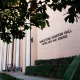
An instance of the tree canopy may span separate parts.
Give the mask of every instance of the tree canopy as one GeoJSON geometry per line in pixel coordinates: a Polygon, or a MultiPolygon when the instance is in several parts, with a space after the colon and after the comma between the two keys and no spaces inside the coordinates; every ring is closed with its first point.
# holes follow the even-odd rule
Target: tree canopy
{"type": "Polygon", "coordinates": [[[5,42],[10,43],[12,38],[17,39],[23,39],[24,36],[25,38],[25,30],[29,29],[30,28],[31,30],[31,26],[33,26],[37,27],[41,29],[45,28],[46,24],[48,26],[50,26],[48,21],[49,17],[49,14],[45,11],[47,11],[47,6],[51,8],[54,11],[58,10],[58,11],[62,12],[62,10],[67,8],[68,5],[69,7],[67,13],[66,13],[67,15],[64,20],[66,21],[64,22],[74,23],[74,21],[78,21],[80,12],[80,0],[38,0],[40,1],[34,0],[29,0],[31,1],[23,0],[0,0],[0,34],[1,40],[3,40],[5,42]],[[29,20],[30,22],[31,23],[27,23],[26,20],[29,20]],[[29,24],[31,25],[28,25],[29,24]]]}

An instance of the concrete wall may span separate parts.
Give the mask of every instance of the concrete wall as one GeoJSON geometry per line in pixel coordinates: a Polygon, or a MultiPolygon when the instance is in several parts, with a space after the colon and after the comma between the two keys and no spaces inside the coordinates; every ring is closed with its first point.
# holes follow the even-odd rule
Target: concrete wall
{"type": "Polygon", "coordinates": [[[34,63],[37,58],[37,28],[33,26],[31,30],[31,65],[34,65],[34,63]]]}
{"type": "Polygon", "coordinates": [[[80,34],[79,36],[80,32],[80,19],[78,23],[75,22],[74,24],[70,23],[64,21],[65,16],[62,16],[66,13],[66,9],[65,11],[64,9],[62,13],[58,12],[59,11],[54,12],[50,9],[48,7],[48,11],[47,12],[49,13],[50,17],[49,21],[50,23],[50,27],[47,27],[44,29],[43,30],[37,29],[37,39],[38,47],[37,45],[38,55],[38,59],[49,59],[63,57],[76,55],[80,54],[80,34]]]}

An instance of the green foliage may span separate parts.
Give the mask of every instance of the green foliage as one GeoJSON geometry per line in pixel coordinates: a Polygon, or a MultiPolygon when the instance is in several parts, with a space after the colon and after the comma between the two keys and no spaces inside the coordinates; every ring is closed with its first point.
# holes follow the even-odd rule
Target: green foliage
{"type": "Polygon", "coordinates": [[[50,0],[39,1],[35,0],[31,0],[28,2],[25,0],[0,0],[0,36],[2,41],[3,39],[3,41],[8,43],[12,41],[11,40],[12,38],[16,39],[14,38],[18,39],[16,38],[20,39],[24,39],[22,38],[25,37],[25,30],[29,29],[30,28],[31,30],[31,26],[35,26],[41,29],[45,28],[47,26],[45,25],[50,26],[48,21],[49,17],[49,14],[47,14],[47,6],[51,8],[54,12],[55,11],[57,10],[61,12],[64,8],[65,10],[67,6],[69,6],[68,10],[66,14],[68,14],[65,18],[66,23],[68,21],[70,23],[74,23],[75,20],[78,21],[79,17],[78,17],[80,13],[80,0],[51,0],[51,3],[50,0]],[[28,23],[27,24],[26,19],[30,21],[30,23],[28,23]]]}
{"type": "Polygon", "coordinates": [[[41,76],[46,77],[50,77],[62,79],[67,68],[68,68],[69,64],[66,65],[65,63],[65,65],[61,64],[56,64],[54,65],[44,65],[34,66],[30,66],[26,67],[26,71],[25,74],[28,75],[41,76]]]}
{"type": "Polygon", "coordinates": [[[73,57],[67,57],[54,59],[46,60],[37,60],[35,61],[35,65],[46,65],[59,64],[71,64],[71,63],[74,59],[76,56],[71,56],[73,57]]]}
{"type": "MultiPolygon", "coordinates": [[[[77,80],[79,80],[80,78],[80,77],[76,79],[74,75],[75,75],[75,71],[77,74],[80,74],[80,68],[79,70],[80,64],[80,55],[78,55],[73,61],[70,65],[66,72],[64,76],[64,79],[62,80],[74,80],[72,79],[77,80]],[[76,71],[77,69],[77,73],[76,71]]],[[[76,76],[77,78],[77,75],[76,76]]]]}
{"type": "Polygon", "coordinates": [[[5,73],[0,73],[0,79],[5,80],[21,80],[19,79],[18,79],[9,75],[5,73]]]}
{"type": "Polygon", "coordinates": [[[26,71],[25,74],[28,75],[41,76],[45,77],[49,77],[53,78],[51,77],[65,80],[80,80],[80,55],[76,57],[75,56],[67,58],[66,60],[66,58],[64,59],[65,58],[59,59],[58,58],[56,63],[55,60],[52,64],[50,61],[51,60],[43,60],[40,62],[36,63],[36,66],[30,66],[26,67],[26,71]],[[68,59],[69,61],[67,64],[68,59]],[[65,72],[65,76],[64,74],[65,72]],[[63,64],[60,64],[61,63],[63,64]]]}
{"type": "Polygon", "coordinates": [[[80,0],[53,0],[51,4],[48,5],[49,7],[55,11],[56,10],[60,11],[61,12],[64,8],[65,10],[67,6],[69,6],[68,10],[66,14],[69,14],[67,15],[69,16],[65,17],[65,21],[68,21],[70,23],[74,23],[75,19],[77,22],[78,20],[79,17],[78,17],[80,13],[80,0]]]}
{"type": "Polygon", "coordinates": [[[0,7],[5,7],[15,5],[17,3],[18,3],[19,0],[3,0],[5,1],[1,0],[0,1],[0,7]]]}
{"type": "Polygon", "coordinates": [[[80,62],[77,68],[73,77],[72,80],[80,80],[80,62]]]}

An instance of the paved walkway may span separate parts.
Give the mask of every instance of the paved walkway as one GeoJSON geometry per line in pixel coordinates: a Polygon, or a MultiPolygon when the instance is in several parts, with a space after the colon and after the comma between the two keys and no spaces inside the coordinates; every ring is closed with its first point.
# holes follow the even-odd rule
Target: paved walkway
{"type": "Polygon", "coordinates": [[[8,74],[17,78],[24,80],[51,80],[53,79],[49,79],[40,77],[28,76],[24,75],[24,73],[19,72],[15,73],[17,72],[5,72],[8,74]]]}

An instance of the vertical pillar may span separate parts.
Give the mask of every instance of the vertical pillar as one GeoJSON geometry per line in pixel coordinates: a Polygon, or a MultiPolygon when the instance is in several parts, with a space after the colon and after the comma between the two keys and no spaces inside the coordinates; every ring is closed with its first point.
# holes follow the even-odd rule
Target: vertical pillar
{"type": "Polygon", "coordinates": [[[13,58],[13,62],[15,66],[16,64],[16,40],[15,38],[13,43],[15,44],[12,44],[13,48],[12,46],[13,52],[12,50],[13,58]]]}
{"type": "Polygon", "coordinates": [[[6,53],[6,64],[9,64],[9,44],[7,44],[6,53]]]}
{"type": "MultiPolygon", "coordinates": [[[[26,37],[26,66],[30,66],[31,64],[31,45],[30,41],[31,33],[29,28],[26,33],[27,34],[26,37]]],[[[30,20],[26,20],[26,23],[30,23],[30,20]]],[[[28,7],[30,8],[31,4],[30,3],[28,7]]],[[[32,25],[28,24],[26,25],[30,26],[32,25]]],[[[29,1],[31,0],[27,0],[29,1]]]]}
{"type": "Polygon", "coordinates": [[[10,43],[9,46],[9,64],[11,64],[11,60],[12,52],[12,43],[10,43]]]}
{"type": "Polygon", "coordinates": [[[6,54],[7,56],[6,51],[7,47],[7,43],[4,43],[3,45],[3,49],[4,53],[3,51],[4,56],[3,63],[3,70],[5,70],[6,66],[6,54]]]}
{"type": "Polygon", "coordinates": [[[23,62],[22,62],[23,64],[22,71],[25,72],[26,63],[25,65],[26,61],[25,58],[26,60],[26,54],[25,56],[26,52],[26,45],[25,47],[26,41],[26,37],[24,37],[22,42],[23,46],[22,54],[23,56],[23,62]]]}
{"type": "Polygon", "coordinates": [[[17,39],[16,42],[16,66],[19,67],[19,39],[17,39]]]}
{"type": "Polygon", "coordinates": [[[3,43],[0,39],[0,71],[2,71],[2,43],[3,43]]]}
{"type": "MultiPolygon", "coordinates": [[[[31,64],[31,58],[30,60],[31,56],[31,46],[30,48],[31,45],[30,40],[31,34],[30,33],[30,29],[27,30],[26,41],[26,66],[30,66],[31,64]]],[[[27,23],[31,23],[28,21],[27,19],[27,23]]],[[[29,24],[29,26],[30,26],[30,25],[29,24]]]]}

